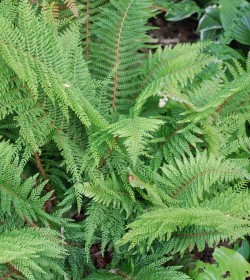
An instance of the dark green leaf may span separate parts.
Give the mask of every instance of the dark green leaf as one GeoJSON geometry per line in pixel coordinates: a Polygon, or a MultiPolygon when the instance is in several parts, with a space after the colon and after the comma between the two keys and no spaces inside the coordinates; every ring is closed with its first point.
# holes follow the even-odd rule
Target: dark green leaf
{"type": "Polygon", "coordinates": [[[166,16],[166,19],[170,21],[178,21],[187,18],[196,13],[198,13],[199,16],[201,12],[201,10],[195,2],[190,0],[185,0],[179,3],[173,4],[172,4],[170,9],[166,16]]]}

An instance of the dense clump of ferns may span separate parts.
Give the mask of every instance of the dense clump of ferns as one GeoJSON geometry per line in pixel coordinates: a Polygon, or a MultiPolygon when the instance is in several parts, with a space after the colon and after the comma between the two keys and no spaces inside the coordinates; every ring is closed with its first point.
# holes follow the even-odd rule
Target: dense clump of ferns
{"type": "Polygon", "coordinates": [[[31,5],[28,1],[3,0],[0,4],[0,202],[0,272],[2,277],[22,277],[29,279],[116,279],[190,279],[175,267],[163,267],[173,254],[191,251],[196,246],[202,251],[207,243],[211,247],[222,240],[234,241],[250,233],[249,209],[250,197],[246,186],[250,178],[249,167],[249,139],[246,128],[250,118],[249,101],[250,71],[250,58],[244,66],[235,61],[227,64],[210,52],[210,43],[188,44],[146,51],[153,48],[152,41],[146,34],[150,27],[146,25],[148,19],[156,15],[153,1],[128,0],[120,1],[65,1],[61,3],[39,2],[31,5]],[[100,243],[103,255],[107,250],[112,252],[112,262],[105,270],[95,271],[90,258],[90,247],[100,243]],[[77,224],[71,217],[74,209],[85,214],[85,219],[77,224]],[[60,5],[66,5],[70,10],[59,11],[60,5]]]}

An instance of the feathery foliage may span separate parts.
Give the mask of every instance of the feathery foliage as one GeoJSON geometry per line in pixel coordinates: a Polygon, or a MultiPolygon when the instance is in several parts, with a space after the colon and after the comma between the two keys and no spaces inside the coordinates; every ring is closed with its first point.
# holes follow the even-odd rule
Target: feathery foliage
{"type": "Polygon", "coordinates": [[[59,1],[55,3],[40,1],[31,4],[28,0],[2,0],[0,4],[0,209],[0,277],[6,279],[16,277],[27,279],[155,279],[189,279],[179,266],[170,265],[174,253],[178,257],[196,249],[203,250],[206,245],[214,246],[222,241],[232,243],[250,233],[249,208],[250,198],[247,186],[250,177],[249,162],[249,138],[248,129],[250,117],[249,95],[250,79],[250,57],[244,65],[235,60],[224,62],[218,52],[214,53],[210,42],[178,45],[173,48],[152,47],[152,40],[147,33],[151,27],[147,26],[147,21],[157,13],[153,1],[126,0],[122,1],[102,0],[59,1]],[[105,268],[97,270],[95,266],[105,268]]]}

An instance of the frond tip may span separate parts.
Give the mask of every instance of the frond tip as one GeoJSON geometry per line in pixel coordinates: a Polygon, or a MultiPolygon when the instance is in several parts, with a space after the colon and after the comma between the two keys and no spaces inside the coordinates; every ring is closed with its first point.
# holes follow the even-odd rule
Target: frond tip
{"type": "Polygon", "coordinates": [[[127,139],[123,142],[131,159],[133,165],[135,165],[139,156],[145,154],[145,147],[148,139],[153,137],[152,133],[159,129],[160,125],[162,125],[163,121],[156,119],[151,119],[140,117],[135,117],[133,118],[125,118],[112,125],[111,126],[109,131],[115,136],[118,136],[122,138],[126,138],[127,139]]]}

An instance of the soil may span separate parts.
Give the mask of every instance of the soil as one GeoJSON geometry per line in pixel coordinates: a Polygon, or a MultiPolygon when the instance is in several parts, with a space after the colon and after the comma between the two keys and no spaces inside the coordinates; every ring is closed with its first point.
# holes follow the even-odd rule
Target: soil
{"type": "Polygon", "coordinates": [[[199,35],[195,33],[195,32],[197,28],[198,24],[197,20],[190,18],[175,22],[166,21],[164,17],[165,13],[160,13],[157,17],[152,19],[149,21],[149,25],[157,27],[159,29],[150,31],[149,33],[151,37],[156,39],[156,44],[162,44],[160,45],[165,46],[169,45],[173,46],[179,43],[191,43],[196,41],[199,40],[199,35]]]}

